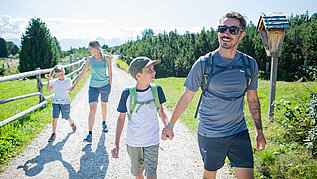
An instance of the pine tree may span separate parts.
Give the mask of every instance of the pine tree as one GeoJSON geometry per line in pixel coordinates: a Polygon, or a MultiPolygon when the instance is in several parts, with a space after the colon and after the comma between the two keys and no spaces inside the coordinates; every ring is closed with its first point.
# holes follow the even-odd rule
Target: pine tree
{"type": "Polygon", "coordinates": [[[5,40],[2,38],[0,38],[0,57],[7,57],[8,55],[7,45],[5,40]]]}
{"type": "Polygon", "coordinates": [[[33,17],[30,22],[26,30],[25,34],[22,35],[20,57],[19,68],[20,72],[31,71],[38,67],[42,69],[48,68],[52,67],[57,64],[58,59],[60,52],[60,48],[56,38],[52,37],[49,31],[44,22],[43,22],[38,18],[34,19],[33,17]]]}

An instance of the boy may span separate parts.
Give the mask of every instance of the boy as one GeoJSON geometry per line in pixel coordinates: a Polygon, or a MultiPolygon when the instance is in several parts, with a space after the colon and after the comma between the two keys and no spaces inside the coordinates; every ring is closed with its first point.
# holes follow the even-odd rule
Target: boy
{"type": "Polygon", "coordinates": [[[135,88],[126,88],[122,93],[117,111],[120,112],[117,123],[115,142],[115,148],[111,151],[114,158],[118,158],[119,150],[119,143],[125,120],[126,113],[128,112],[127,136],[126,138],[127,150],[131,160],[131,173],[138,179],[143,178],[143,171],[145,168],[145,176],[148,178],[155,178],[157,177],[156,173],[158,161],[159,137],[159,126],[157,114],[159,112],[161,119],[165,127],[167,124],[167,117],[163,109],[162,105],[166,100],[161,86],[157,85],[149,85],[154,81],[156,73],[154,69],[154,65],[160,63],[160,60],[152,60],[146,57],[136,57],[131,63],[129,69],[129,74],[136,79],[137,83],[135,88]],[[157,95],[151,91],[156,89],[157,91],[157,95]],[[135,101],[135,106],[132,104],[131,100],[135,101]],[[134,109],[130,107],[134,106],[134,109]]]}

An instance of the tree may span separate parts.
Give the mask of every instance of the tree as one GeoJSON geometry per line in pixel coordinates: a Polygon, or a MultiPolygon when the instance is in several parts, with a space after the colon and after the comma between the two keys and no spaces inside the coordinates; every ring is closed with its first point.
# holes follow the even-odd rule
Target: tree
{"type": "Polygon", "coordinates": [[[154,33],[153,29],[149,28],[151,29],[146,29],[141,33],[143,38],[149,36],[150,37],[154,37],[154,33]]]}
{"type": "Polygon", "coordinates": [[[31,71],[38,67],[42,69],[53,67],[57,64],[60,53],[60,47],[56,38],[52,37],[49,31],[44,22],[42,22],[40,18],[32,18],[26,30],[25,34],[22,35],[20,57],[19,67],[20,72],[31,71]]]}
{"type": "Polygon", "coordinates": [[[2,38],[0,38],[0,57],[7,57],[8,55],[7,45],[5,40],[2,38]]]}
{"type": "Polygon", "coordinates": [[[11,41],[5,43],[7,44],[8,55],[10,55],[10,54],[14,56],[15,55],[18,53],[19,49],[17,45],[16,45],[11,41]]]}
{"type": "Polygon", "coordinates": [[[16,45],[14,45],[10,52],[14,57],[19,51],[19,47],[16,45]]]}

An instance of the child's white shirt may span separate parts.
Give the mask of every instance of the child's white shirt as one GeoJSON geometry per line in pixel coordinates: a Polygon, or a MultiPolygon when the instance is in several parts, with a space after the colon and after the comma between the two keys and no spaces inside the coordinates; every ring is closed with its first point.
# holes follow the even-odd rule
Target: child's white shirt
{"type": "Polygon", "coordinates": [[[54,79],[51,84],[54,88],[54,90],[55,94],[53,98],[52,103],[57,104],[70,104],[71,102],[71,100],[69,94],[69,89],[71,88],[72,84],[71,80],[68,78],[63,79],[65,80],[54,79]]]}
{"type": "MultiPolygon", "coordinates": [[[[136,104],[133,112],[130,121],[128,121],[126,142],[129,146],[136,147],[145,147],[159,144],[159,124],[157,110],[154,102],[147,104],[143,104],[137,112],[136,111],[139,107],[140,104],[136,104]]],[[[137,102],[146,102],[154,99],[153,98],[151,87],[147,91],[141,92],[137,92],[137,102]]],[[[129,109],[130,103],[130,95],[129,95],[126,103],[127,109],[129,109]]]]}

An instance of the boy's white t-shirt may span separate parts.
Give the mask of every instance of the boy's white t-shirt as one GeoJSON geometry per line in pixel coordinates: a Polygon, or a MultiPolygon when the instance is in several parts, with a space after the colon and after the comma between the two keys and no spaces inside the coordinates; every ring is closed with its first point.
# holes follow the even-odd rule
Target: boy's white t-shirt
{"type": "Polygon", "coordinates": [[[71,88],[72,84],[71,80],[68,78],[63,79],[65,80],[54,79],[51,84],[54,88],[54,90],[55,94],[53,98],[52,103],[57,104],[70,104],[71,102],[69,94],[69,89],[71,88]]]}
{"type": "MultiPolygon", "coordinates": [[[[134,111],[132,114],[131,119],[128,123],[127,127],[126,144],[133,147],[146,147],[159,144],[159,130],[160,130],[159,126],[158,115],[156,107],[154,101],[148,104],[144,104],[139,108],[140,104],[136,104],[134,111]],[[136,112],[137,108],[139,110],[136,112]]],[[[152,91],[150,87],[144,91],[137,91],[137,102],[147,102],[153,99],[152,91]]],[[[129,109],[130,103],[130,96],[128,88],[123,91],[121,98],[124,98],[125,104],[126,109],[129,109]]],[[[158,91],[160,100],[160,104],[164,103],[166,100],[161,87],[158,85],[158,91]]],[[[122,112],[128,112],[120,110],[120,103],[117,111],[122,112]]]]}

